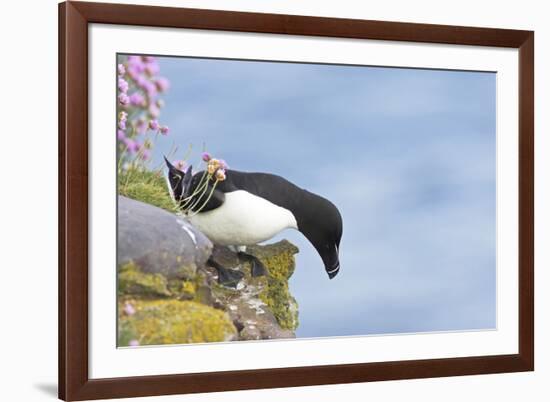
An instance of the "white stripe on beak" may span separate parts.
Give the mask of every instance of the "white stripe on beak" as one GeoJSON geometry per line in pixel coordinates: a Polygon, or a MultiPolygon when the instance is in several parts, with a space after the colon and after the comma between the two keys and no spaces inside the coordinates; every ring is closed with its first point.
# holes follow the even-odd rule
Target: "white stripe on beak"
{"type": "Polygon", "coordinates": [[[331,274],[339,270],[340,266],[339,262],[338,265],[333,269],[326,272],[329,274],[331,274]]]}

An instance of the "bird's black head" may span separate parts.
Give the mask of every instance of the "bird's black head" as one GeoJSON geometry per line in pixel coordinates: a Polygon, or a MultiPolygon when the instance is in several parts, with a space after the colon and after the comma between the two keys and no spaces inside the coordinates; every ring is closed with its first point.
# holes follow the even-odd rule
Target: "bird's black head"
{"type": "Polygon", "coordinates": [[[166,164],[168,168],[168,172],[167,177],[169,188],[173,197],[176,202],[180,202],[190,194],[192,177],[192,166],[188,167],[185,172],[178,169],[164,157],[166,164]]]}
{"type": "Polygon", "coordinates": [[[343,225],[341,216],[336,206],[322,197],[309,193],[309,200],[300,207],[301,211],[297,213],[298,228],[306,237],[315,248],[322,259],[327,273],[330,279],[334,278],[338,273],[340,269],[339,250],[343,229],[343,225]]]}

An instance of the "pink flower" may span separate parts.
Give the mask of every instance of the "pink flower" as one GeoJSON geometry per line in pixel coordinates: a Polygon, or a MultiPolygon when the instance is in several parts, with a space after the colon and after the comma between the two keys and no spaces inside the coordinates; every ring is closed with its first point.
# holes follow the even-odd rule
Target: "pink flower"
{"type": "Polygon", "coordinates": [[[175,167],[179,170],[183,172],[186,172],[187,166],[186,162],[183,160],[177,160],[172,162],[175,167]]]}
{"type": "Polygon", "coordinates": [[[122,141],[125,143],[126,147],[129,152],[134,153],[138,151],[140,147],[140,144],[137,142],[129,138],[126,138],[122,141]]]}
{"type": "Polygon", "coordinates": [[[135,92],[131,94],[129,98],[130,104],[134,106],[145,106],[146,102],[144,97],[143,96],[143,95],[138,92],[135,92]]]}
{"type": "Polygon", "coordinates": [[[222,181],[226,179],[226,173],[224,169],[218,169],[215,174],[217,180],[222,181]]]}
{"type": "Polygon", "coordinates": [[[142,73],[144,71],[145,67],[141,56],[137,56],[135,55],[133,56],[129,56],[128,59],[128,68],[130,68],[131,67],[134,71],[138,73],[142,73]]]}
{"type": "Polygon", "coordinates": [[[211,155],[207,152],[203,152],[201,156],[203,161],[207,162],[210,161],[211,157],[211,155]]]}
{"type": "Polygon", "coordinates": [[[145,119],[140,118],[137,123],[136,126],[136,130],[138,134],[142,134],[146,132],[148,125],[145,119]]]}
{"type": "Polygon", "coordinates": [[[146,77],[142,76],[143,75],[138,75],[137,79],[135,80],[137,85],[143,88],[149,82],[146,77]]]}
{"type": "Polygon", "coordinates": [[[154,104],[151,104],[149,107],[149,113],[151,116],[152,117],[156,118],[159,116],[160,112],[159,108],[154,104]]]}
{"type": "Polygon", "coordinates": [[[157,93],[157,88],[155,84],[153,82],[149,81],[144,81],[142,87],[144,89],[149,97],[155,97],[157,93]]]}
{"type": "Polygon", "coordinates": [[[151,76],[152,76],[156,74],[160,71],[160,68],[157,61],[153,58],[152,59],[152,60],[146,62],[145,67],[145,71],[151,76]]]}
{"type": "Polygon", "coordinates": [[[229,167],[225,160],[221,159],[220,158],[219,162],[222,169],[224,169],[224,170],[229,168],[229,167]]]}
{"type": "Polygon", "coordinates": [[[140,73],[134,66],[130,65],[129,65],[127,69],[127,73],[132,79],[132,80],[136,81],[139,79],[140,73]]]}
{"type": "Polygon", "coordinates": [[[129,102],[129,98],[127,94],[126,93],[122,93],[118,95],[118,100],[121,105],[127,105],[129,102]]]}
{"type": "Polygon", "coordinates": [[[139,341],[135,339],[131,340],[130,339],[128,346],[135,347],[140,345],[139,341]]]}
{"type": "Polygon", "coordinates": [[[159,76],[161,64],[155,56],[144,56],[135,54],[127,56],[123,62],[117,64],[117,104],[119,111],[117,122],[117,142],[123,146],[126,151],[119,156],[126,162],[135,160],[139,163],[152,158],[153,146],[151,140],[147,140],[147,133],[149,129],[154,134],[168,135],[170,131],[169,127],[159,123],[159,117],[163,103],[159,96],[160,92],[164,92],[169,88],[170,82],[165,78],[159,76]]]}
{"type": "Polygon", "coordinates": [[[159,92],[164,92],[169,88],[170,84],[170,83],[166,78],[160,77],[156,79],[155,83],[157,88],[159,92]]]}
{"type": "Polygon", "coordinates": [[[136,313],[136,311],[134,307],[131,303],[127,301],[124,306],[123,310],[125,314],[130,316],[136,313]]]}
{"type": "Polygon", "coordinates": [[[129,87],[129,85],[127,81],[120,77],[118,79],[118,88],[122,93],[126,93],[129,87]]]}

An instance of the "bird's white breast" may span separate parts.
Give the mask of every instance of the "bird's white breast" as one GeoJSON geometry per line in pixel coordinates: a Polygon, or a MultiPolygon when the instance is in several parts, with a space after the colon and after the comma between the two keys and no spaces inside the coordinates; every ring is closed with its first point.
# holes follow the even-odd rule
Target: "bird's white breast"
{"type": "Polygon", "coordinates": [[[220,245],[252,245],[268,240],[286,228],[297,228],[297,223],[293,214],[288,210],[278,206],[262,198],[242,190],[226,193],[224,203],[218,208],[189,217],[190,222],[207,236],[213,242],[220,245]]]}

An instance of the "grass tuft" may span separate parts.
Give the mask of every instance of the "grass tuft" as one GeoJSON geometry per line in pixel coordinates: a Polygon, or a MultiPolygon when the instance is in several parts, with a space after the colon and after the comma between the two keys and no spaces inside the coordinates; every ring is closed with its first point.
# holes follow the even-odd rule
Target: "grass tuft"
{"type": "Polygon", "coordinates": [[[177,212],[177,208],[168,191],[165,179],[161,171],[152,171],[139,168],[129,168],[131,169],[119,171],[118,178],[118,191],[120,195],[153,205],[171,212],[177,212]]]}

